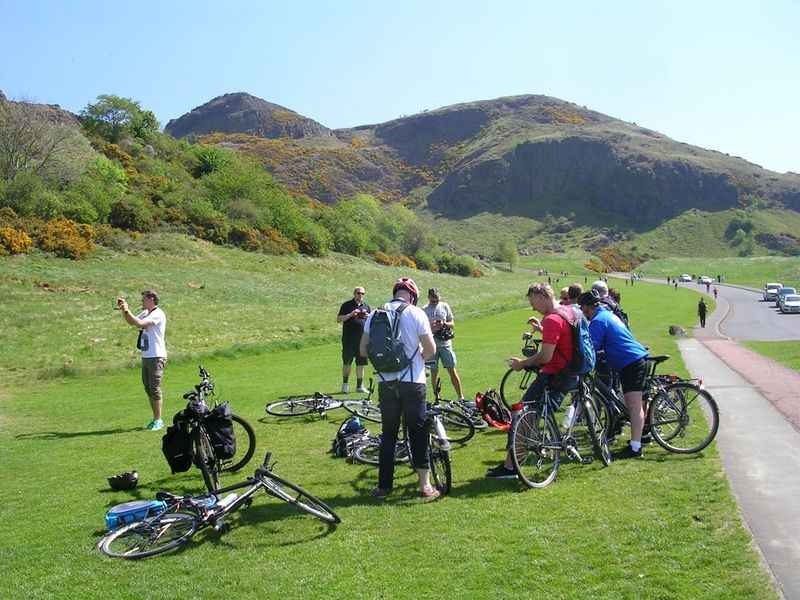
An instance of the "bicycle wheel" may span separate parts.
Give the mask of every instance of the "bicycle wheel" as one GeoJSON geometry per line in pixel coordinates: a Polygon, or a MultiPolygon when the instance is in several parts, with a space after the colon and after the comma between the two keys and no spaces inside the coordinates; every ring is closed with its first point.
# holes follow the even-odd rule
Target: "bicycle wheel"
{"type": "Polygon", "coordinates": [[[707,447],[716,436],[719,426],[719,409],[714,399],[708,392],[693,384],[678,382],[668,386],[651,400],[648,415],[652,436],[660,446],[673,453],[696,453],[707,447]]]}
{"type": "Polygon", "coordinates": [[[598,414],[595,403],[590,396],[584,397],[583,412],[590,439],[595,457],[601,460],[605,466],[609,466],[613,460],[605,429],[598,414]]]}
{"type": "MultiPolygon", "coordinates": [[[[353,452],[353,459],[363,464],[379,466],[380,458],[380,442],[376,440],[367,442],[355,448],[353,452]]],[[[396,445],[395,456],[395,464],[402,464],[410,461],[410,457],[404,440],[399,440],[396,445]]]]}
{"type": "Polygon", "coordinates": [[[504,375],[501,381],[499,391],[501,400],[506,407],[510,410],[512,404],[520,402],[534,375],[534,371],[528,370],[515,371],[510,368],[504,375]]]}
{"type": "Polygon", "coordinates": [[[433,485],[439,491],[441,495],[446,495],[450,492],[452,484],[452,477],[450,457],[449,452],[440,448],[432,440],[429,449],[429,453],[430,473],[433,485]]]}
{"type": "Polygon", "coordinates": [[[442,420],[447,436],[447,440],[453,443],[463,444],[470,440],[475,434],[475,427],[470,418],[463,414],[462,412],[439,407],[442,420]]]}
{"type": "Polygon", "coordinates": [[[208,492],[213,492],[219,488],[219,464],[214,455],[213,448],[207,433],[202,427],[196,428],[193,442],[194,448],[194,461],[196,465],[201,471],[208,492]]]}
{"type": "Polygon", "coordinates": [[[235,414],[231,415],[236,443],[236,453],[232,458],[221,461],[221,472],[233,472],[237,471],[247,464],[254,454],[255,448],[255,433],[251,425],[244,419],[235,414]]]}
{"type": "Polygon", "coordinates": [[[557,474],[560,460],[560,436],[554,423],[549,419],[545,421],[535,409],[525,409],[514,421],[511,431],[511,452],[513,464],[518,476],[526,486],[536,488],[543,488],[553,482],[557,474]]]}
{"type": "Polygon", "coordinates": [[[271,472],[261,476],[261,480],[264,484],[267,493],[290,504],[307,513],[325,522],[334,524],[342,522],[339,516],[326,504],[297,485],[271,472]]]}
{"type": "Polygon", "coordinates": [[[369,421],[377,423],[381,423],[381,413],[379,405],[373,403],[365,399],[360,400],[347,400],[342,403],[345,409],[354,415],[369,421]]]}
{"type": "Polygon", "coordinates": [[[285,417],[305,415],[311,413],[314,409],[314,399],[300,396],[276,402],[266,405],[266,412],[274,416],[285,417]]]}
{"type": "Polygon", "coordinates": [[[197,529],[198,525],[196,518],[191,515],[180,513],[166,513],[155,517],[123,526],[105,535],[98,544],[100,551],[109,557],[131,559],[143,558],[166,552],[187,541],[197,529]]]}
{"type": "Polygon", "coordinates": [[[488,424],[477,409],[470,406],[464,406],[463,401],[450,401],[445,404],[445,407],[449,409],[462,414],[470,420],[476,430],[487,428],[488,424]]]}

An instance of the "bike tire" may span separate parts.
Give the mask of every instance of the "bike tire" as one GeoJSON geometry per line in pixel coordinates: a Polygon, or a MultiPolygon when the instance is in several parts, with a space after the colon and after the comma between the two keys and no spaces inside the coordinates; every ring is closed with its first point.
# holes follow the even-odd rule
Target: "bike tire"
{"type": "Polygon", "coordinates": [[[234,424],[234,430],[237,450],[235,455],[230,459],[221,461],[221,472],[234,472],[239,470],[249,462],[254,454],[256,442],[254,429],[247,421],[237,415],[233,414],[231,418],[234,424]],[[246,438],[246,449],[242,451],[243,446],[243,438],[246,438]]]}
{"type": "Polygon", "coordinates": [[[337,524],[341,522],[340,518],[328,505],[299,486],[271,472],[261,475],[261,480],[264,484],[269,494],[294,506],[300,510],[330,524],[337,524]]]}
{"type": "Polygon", "coordinates": [[[380,406],[364,399],[360,400],[347,400],[343,402],[343,406],[347,411],[356,416],[365,420],[377,423],[381,423],[381,413],[380,406]]]}
{"type": "Polygon", "coordinates": [[[476,409],[465,408],[459,401],[453,401],[445,403],[445,408],[461,413],[471,421],[476,430],[488,428],[488,423],[483,418],[479,411],[476,409]]]}
{"type": "Polygon", "coordinates": [[[99,551],[112,558],[137,559],[149,557],[169,551],[188,541],[198,528],[198,521],[194,516],[182,513],[165,513],[155,517],[123,526],[105,535],[98,544],[99,551]]]}
{"type": "Polygon", "coordinates": [[[514,467],[520,480],[527,486],[533,488],[544,488],[555,480],[560,462],[560,436],[556,425],[550,419],[544,420],[535,409],[526,409],[515,418],[511,430],[511,454],[514,467]]]}
{"type": "Polygon", "coordinates": [[[535,374],[533,371],[524,370],[516,371],[512,369],[508,369],[501,380],[499,391],[501,401],[505,405],[507,409],[511,410],[511,406],[521,401],[521,399],[528,387],[535,374]]]}
{"type": "Polygon", "coordinates": [[[447,436],[447,440],[453,443],[464,444],[472,438],[475,434],[475,427],[470,418],[459,411],[439,407],[441,417],[447,436]]]}
{"type": "Polygon", "coordinates": [[[450,457],[449,452],[439,447],[432,441],[429,450],[430,473],[433,485],[439,491],[441,495],[446,495],[451,491],[452,483],[452,474],[450,457]]]}
{"type": "Polygon", "coordinates": [[[583,403],[583,407],[586,424],[591,442],[594,455],[597,459],[601,460],[604,466],[609,466],[613,459],[607,438],[605,429],[597,412],[595,402],[589,397],[585,397],[583,403]]]}
{"type": "Polygon", "coordinates": [[[305,415],[310,414],[313,410],[312,399],[304,397],[296,397],[276,402],[266,405],[265,409],[268,414],[280,417],[288,417],[305,415]]]}
{"type": "MultiPolygon", "coordinates": [[[[380,442],[369,441],[356,447],[353,452],[353,459],[362,464],[378,466],[380,461],[380,442]]],[[[410,458],[405,441],[398,441],[395,452],[395,465],[409,462],[410,458]]]]}
{"type": "Polygon", "coordinates": [[[195,464],[200,470],[202,474],[204,482],[208,492],[212,493],[219,488],[219,464],[214,454],[213,447],[207,434],[202,427],[197,427],[193,441],[194,449],[194,460],[195,464]]]}
{"type": "Polygon", "coordinates": [[[668,386],[651,400],[648,415],[652,435],[656,442],[666,450],[673,453],[688,454],[699,452],[708,446],[715,438],[719,427],[719,408],[710,393],[696,385],[684,382],[677,382],[668,386]]]}

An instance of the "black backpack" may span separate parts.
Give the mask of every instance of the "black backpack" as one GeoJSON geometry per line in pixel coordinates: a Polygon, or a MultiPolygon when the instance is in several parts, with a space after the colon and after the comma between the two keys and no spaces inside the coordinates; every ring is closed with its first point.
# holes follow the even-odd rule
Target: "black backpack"
{"type": "Polygon", "coordinates": [[[331,448],[331,452],[334,456],[342,458],[348,458],[352,456],[356,442],[366,437],[369,437],[369,433],[357,417],[351,416],[341,424],[337,433],[332,442],[331,448]]]}
{"type": "Polygon", "coordinates": [[[166,432],[162,438],[162,451],[170,467],[173,474],[189,470],[192,464],[193,453],[191,440],[187,423],[181,418],[183,413],[178,413],[175,417],[174,424],[168,427],[166,432]]]}
{"type": "Polygon", "coordinates": [[[204,426],[208,435],[216,457],[221,460],[226,460],[232,458],[236,452],[236,441],[230,407],[228,401],[220,404],[210,411],[204,420],[204,426]]]}
{"type": "Polygon", "coordinates": [[[611,298],[605,297],[599,301],[604,305],[616,315],[623,323],[630,331],[629,319],[627,313],[615,302],[611,298]]]}
{"type": "Polygon", "coordinates": [[[410,358],[405,355],[405,351],[399,328],[400,317],[409,304],[403,302],[397,308],[379,309],[374,312],[370,323],[368,347],[367,348],[368,358],[379,375],[383,372],[389,373],[403,371],[410,367],[412,361],[418,350],[418,347],[410,358]]]}

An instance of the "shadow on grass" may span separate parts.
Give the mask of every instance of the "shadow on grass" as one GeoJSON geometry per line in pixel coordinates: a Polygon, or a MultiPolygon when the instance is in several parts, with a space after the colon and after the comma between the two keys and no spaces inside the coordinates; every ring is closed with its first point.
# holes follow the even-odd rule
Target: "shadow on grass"
{"type": "Polygon", "coordinates": [[[120,434],[138,431],[144,431],[145,427],[134,427],[130,428],[120,428],[103,430],[89,431],[62,432],[52,431],[23,433],[15,436],[15,439],[38,440],[49,440],[66,439],[89,436],[99,436],[120,434]]]}

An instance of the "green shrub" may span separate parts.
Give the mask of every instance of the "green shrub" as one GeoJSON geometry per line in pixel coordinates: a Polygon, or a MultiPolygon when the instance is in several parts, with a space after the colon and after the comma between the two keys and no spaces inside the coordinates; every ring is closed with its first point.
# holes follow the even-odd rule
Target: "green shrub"
{"type": "Polygon", "coordinates": [[[143,232],[147,232],[152,230],[154,225],[153,213],[149,202],[137,196],[128,196],[112,204],[109,218],[109,224],[120,229],[143,232]]]}
{"type": "Polygon", "coordinates": [[[319,224],[307,221],[297,233],[295,241],[301,253],[316,256],[324,256],[328,251],[332,242],[330,234],[326,229],[319,224]]]}
{"type": "Polygon", "coordinates": [[[418,268],[434,272],[438,271],[439,267],[432,253],[428,251],[422,250],[417,252],[414,258],[418,268]]]}

